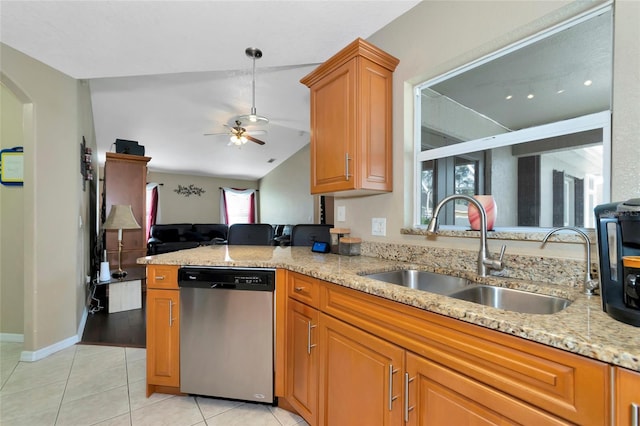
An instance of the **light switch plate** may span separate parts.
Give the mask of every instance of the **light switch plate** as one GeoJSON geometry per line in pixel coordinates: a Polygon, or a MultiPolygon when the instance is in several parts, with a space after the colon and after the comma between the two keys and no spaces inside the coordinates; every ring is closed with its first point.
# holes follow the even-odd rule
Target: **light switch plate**
{"type": "Polygon", "coordinates": [[[386,236],[386,218],[372,218],[372,227],[371,232],[373,236],[386,236]]]}
{"type": "Polygon", "coordinates": [[[337,219],[335,219],[339,222],[345,222],[346,220],[346,207],[344,206],[338,206],[337,209],[337,219]]]}

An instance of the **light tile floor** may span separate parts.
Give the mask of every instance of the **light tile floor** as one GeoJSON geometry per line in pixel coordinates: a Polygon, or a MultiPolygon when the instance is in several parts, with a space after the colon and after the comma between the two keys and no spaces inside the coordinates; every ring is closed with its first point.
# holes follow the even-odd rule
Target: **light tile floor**
{"type": "Polygon", "coordinates": [[[192,426],[279,426],[308,425],[302,418],[287,411],[268,405],[248,403],[200,397],[154,394],[148,399],[145,394],[146,349],[85,345],[75,345],[36,362],[19,362],[22,344],[1,342],[0,347],[0,426],[102,425],[129,426],[149,425],[192,426]]]}

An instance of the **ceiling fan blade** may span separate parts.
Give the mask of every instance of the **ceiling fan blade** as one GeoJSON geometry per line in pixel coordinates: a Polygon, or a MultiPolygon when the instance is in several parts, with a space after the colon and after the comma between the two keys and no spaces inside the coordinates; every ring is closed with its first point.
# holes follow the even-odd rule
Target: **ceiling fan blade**
{"type": "Polygon", "coordinates": [[[247,134],[243,135],[249,140],[258,144],[263,145],[265,144],[265,142],[251,136],[247,134]]]}
{"type": "Polygon", "coordinates": [[[229,133],[227,132],[223,132],[225,133],[206,133],[202,135],[207,136],[216,136],[227,135],[228,137],[229,133]]]}

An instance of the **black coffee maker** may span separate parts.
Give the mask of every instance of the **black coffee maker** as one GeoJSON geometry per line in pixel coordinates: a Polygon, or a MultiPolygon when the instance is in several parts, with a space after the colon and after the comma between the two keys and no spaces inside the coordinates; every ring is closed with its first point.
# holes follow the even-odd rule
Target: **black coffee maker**
{"type": "Polygon", "coordinates": [[[640,287],[636,288],[636,281],[625,280],[625,275],[622,258],[626,256],[640,256],[640,197],[626,201],[595,206],[596,229],[598,244],[601,288],[603,310],[615,319],[640,328],[640,287]]]}

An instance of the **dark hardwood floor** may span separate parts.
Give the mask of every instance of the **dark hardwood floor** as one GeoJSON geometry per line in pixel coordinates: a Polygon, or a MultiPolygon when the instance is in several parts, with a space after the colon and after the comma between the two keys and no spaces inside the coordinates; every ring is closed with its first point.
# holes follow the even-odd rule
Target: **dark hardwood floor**
{"type": "Polygon", "coordinates": [[[83,344],[109,345],[118,346],[144,348],[146,347],[146,316],[145,301],[146,297],[142,297],[142,308],[122,312],[118,312],[109,314],[107,311],[105,300],[101,300],[101,305],[106,307],[96,312],[88,315],[81,342],[83,344]]]}

